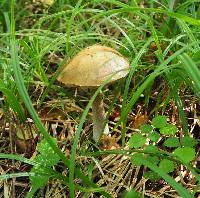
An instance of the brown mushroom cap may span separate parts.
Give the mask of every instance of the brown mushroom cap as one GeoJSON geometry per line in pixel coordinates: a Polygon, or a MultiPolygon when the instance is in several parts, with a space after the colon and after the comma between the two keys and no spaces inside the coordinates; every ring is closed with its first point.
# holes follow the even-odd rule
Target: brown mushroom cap
{"type": "Polygon", "coordinates": [[[126,76],[128,74],[130,66],[128,62],[120,53],[113,49],[109,47],[98,45],[94,45],[84,49],[77,54],[69,63],[63,66],[63,69],[58,78],[59,81],[65,84],[81,86],[90,87],[95,86],[99,86],[112,74],[116,73],[112,78],[110,82],[112,82],[116,80],[126,76]]]}

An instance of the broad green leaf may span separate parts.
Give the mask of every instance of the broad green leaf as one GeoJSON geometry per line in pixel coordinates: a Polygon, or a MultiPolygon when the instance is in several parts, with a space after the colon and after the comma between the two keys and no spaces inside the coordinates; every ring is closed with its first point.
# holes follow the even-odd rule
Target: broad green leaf
{"type": "Polygon", "coordinates": [[[148,133],[152,131],[153,129],[153,127],[151,125],[147,124],[142,124],[140,127],[141,132],[144,133],[148,133]]]}
{"type": "Polygon", "coordinates": [[[157,116],[153,118],[152,121],[152,125],[156,128],[161,128],[166,126],[167,124],[167,120],[166,116],[157,116]]]}
{"type": "Polygon", "coordinates": [[[159,168],[163,170],[164,172],[169,173],[174,171],[174,163],[170,160],[166,159],[162,159],[164,160],[161,160],[159,164],[159,168]]]}
{"type": "Polygon", "coordinates": [[[198,143],[199,142],[195,139],[191,137],[187,136],[186,136],[180,139],[180,141],[182,146],[187,147],[193,147],[197,145],[198,143]]]}
{"type": "Polygon", "coordinates": [[[164,143],[164,146],[169,147],[179,147],[180,145],[179,139],[176,137],[170,137],[166,139],[164,143]]]}
{"type": "Polygon", "coordinates": [[[161,179],[161,177],[159,175],[152,171],[149,171],[144,173],[144,178],[149,179],[153,181],[157,181],[161,179]]]}
{"type": "MultiPolygon", "coordinates": [[[[54,172],[52,168],[51,167],[59,162],[60,158],[49,145],[49,144],[46,139],[44,139],[37,145],[37,149],[39,152],[39,154],[35,157],[33,161],[37,162],[37,164],[33,166],[32,170],[31,168],[31,173],[35,173],[35,175],[34,176],[30,176],[30,179],[32,186],[33,189],[37,189],[42,187],[47,183],[49,179],[53,174],[54,172]]],[[[56,144],[56,141],[53,137],[52,139],[54,143],[55,142],[56,144]]]]}
{"type": "Polygon", "coordinates": [[[149,145],[144,148],[145,151],[149,151],[153,153],[157,152],[158,151],[158,147],[154,145],[150,145],[152,144],[149,145]]]}
{"type": "Polygon", "coordinates": [[[130,160],[131,162],[132,163],[137,166],[140,166],[144,164],[142,162],[145,157],[143,153],[137,153],[132,155],[130,160]]]}
{"type": "Polygon", "coordinates": [[[146,138],[140,134],[139,133],[137,134],[132,135],[130,139],[129,140],[129,147],[132,148],[138,148],[142,147],[145,143],[146,142],[146,138]]]}
{"type": "Polygon", "coordinates": [[[154,131],[148,135],[148,138],[154,142],[157,142],[159,139],[160,138],[160,134],[158,132],[154,131]]]}
{"type": "Polygon", "coordinates": [[[134,190],[129,191],[124,193],[123,194],[121,198],[141,198],[142,197],[139,193],[134,190]]]}
{"type": "Polygon", "coordinates": [[[159,163],[159,158],[157,156],[149,155],[145,158],[153,164],[156,165],[159,163]]]}
{"type": "MultiPolygon", "coordinates": [[[[34,160],[35,162],[36,160],[39,164],[41,159],[43,161],[43,165],[45,166],[49,166],[49,167],[54,165],[59,162],[60,158],[49,145],[47,141],[44,138],[39,144],[38,142],[37,149],[40,153],[39,156],[38,154],[34,160]]],[[[57,143],[56,142],[56,139],[52,138],[53,142],[57,143]]]]}
{"type": "Polygon", "coordinates": [[[175,135],[177,131],[177,129],[175,125],[170,124],[160,129],[160,133],[164,135],[175,135]]]}
{"type": "Polygon", "coordinates": [[[37,189],[41,188],[41,187],[45,186],[49,179],[53,174],[53,170],[51,169],[46,168],[48,167],[44,167],[40,165],[35,165],[31,170],[31,174],[35,173],[36,174],[32,176],[32,175],[29,177],[31,182],[32,188],[37,189]]]}
{"type": "Polygon", "coordinates": [[[174,151],[174,155],[176,156],[183,161],[183,162],[188,163],[194,159],[196,154],[194,149],[190,147],[187,147],[181,148],[180,147],[178,148],[174,151]]]}

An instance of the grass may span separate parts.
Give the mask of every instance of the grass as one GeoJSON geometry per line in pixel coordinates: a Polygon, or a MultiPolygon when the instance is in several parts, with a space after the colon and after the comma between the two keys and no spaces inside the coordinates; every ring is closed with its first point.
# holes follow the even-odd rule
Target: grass
{"type": "MultiPolygon", "coordinates": [[[[27,4],[23,1],[18,2],[0,1],[0,62],[1,66],[0,71],[0,90],[4,96],[0,106],[3,110],[3,115],[1,119],[6,121],[11,114],[15,119],[17,123],[9,123],[16,127],[21,123],[28,125],[27,118],[31,118],[37,127],[39,140],[43,137],[53,151],[52,155],[58,155],[62,167],[70,171],[66,174],[53,170],[52,166],[59,167],[58,162],[52,164],[46,159],[44,173],[44,185],[34,187],[34,176],[33,171],[16,173],[12,172],[2,175],[0,179],[6,179],[20,177],[32,177],[32,189],[27,188],[26,194],[29,190],[28,198],[40,193],[39,189],[47,185],[47,181],[55,178],[68,187],[66,192],[72,197],[82,192],[82,196],[91,196],[92,191],[97,198],[101,194],[106,197],[119,197],[123,192],[136,187],[129,184],[125,189],[121,189],[117,195],[97,182],[99,176],[95,171],[95,165],[90,177],[85,167],[93,164],[90,159],[98,160],[100,174],[108,174],[109,169],[105,170],[101,167],[101,159],[105,153],[101,152],[100,145],[94,145],[88,136],[84,143],[82,137],[87,136],[89,114],[92,103],[99,92],[106,90],[107,103],[109,111],[108,118],[109,126],[113,112],[117,111],[121,114],[116,122],[115,118],[112,133],[120,140],[116,143],[122,148],[107,154],[123,155],[132,158],[130,154],[120,152],[128,146],[129,138],[132,134],[130,117],[138,115],[135,109],[141,106],[141,114],[147,114],[149,118],[145,122],[150,123],[152,117],[164,113],[179,129],[175,137],[181,138],[187,136],[195,138],[196,134],[192,127],[190,117],[192,111],[188,113],[185,109],[193,107],[186,103],[185,99],[193,100],[196,107],[199,100],[200,87],[199,52],[199,26],[200,26],[198,1],[187,1],[180,3],[174,0],[169,3],[163,0],[159,2],[153,1],[133,1],[102,0],[88,1],[80,0],[76,2],[57,0],[51,5],[45,5],[40,2],[27,4]],[[82,95],[78,93],[78,98],[74,94],[75,88],[62,88],[56,80],[62,66],[84,47],[97,43],[115,48],[129,60],[131,67],[129,74],[126,79],[125,83],[121,83],[116,91],[111,84],[108,89],[105,88],[110,79],[100,86],[90,100],[87,93],[82,95]],[[77,124],[72,127],[74,132],[73,137],[71,137],[69,145],[65,146],[65,139],[59,139],[55,142],[52,138],[52,130],[42,123],[39,112],[51,101],[58,100],[63,105],[51,107],[49,113],[57,109],[61,112],[66,112],[66,105],[61,102],[66,98],[73,100],[84,109],[81,115],[70,111],[65,113],[65,120],[75,120],[77,124]],[[84,155],[89,162],[79,161],[84,155]],[[78,178],[82,180],[83,184],[73,182],[78,178]],[[114,92],[118,93],[112,103],[112,96],[114,92]],[[153,94],[159,94],[158,101],[153,94]],[[68,149],[71,156],[65,155],[68,149]],[[53,171],[52,177],[48,175],[53,171]]],[[[173,148],[167,149],[156,143],[150,143],[161,149],[167,150],[167,157],[174,162],[178,167],[174,174],[168,174],[147,159],[143,159],[141,164],[147,167],[159,175],[174,188],[183,197],[191,197],[198,195],[198,189],[193,189],[176,183],[173,176],[181,173],[179,168],[181,163],[194,174],[190,176],[199,183],[199,170],[192,167],[195,160],[185,163],[172,154],[173,148]],[[189,192],[193,190],[193,195],[189,192]]],[[[22,158],[17,149],[10,151],[7,146],[0,155],[0,159],[11,159],[34,165],[36,161],[41,172],[41,162],[22,158]]],[[[1,140],[9,145],[13,144],[12,139],[1,140]]],[[[131,151],[145,153],[145,147],[140,149],[131,151]]],[[[9,137],[17,138],[16,134],[5,134],[9,137]]],[[[63,121],[61,133],[65,134],[63,121]]],[[[161,136],[162,141],[169,136],[161,136]]],[[[194,122],[198,129],[198,124],[193,117],[194,122]]],[[[139,190],[145,196],[146,191],[139,190]]],[[[155,155],[166,157],[159,153],[155,155]]],[[[60,133],[57,127],[56,134],[60,133]]],[[[15,148],[20,147],[15,143],[15,148]]],[[[139,132],[137,127],[134,131],[139,132]]],[[[194,148],[198,149],[198,145],[194,148]]]]}

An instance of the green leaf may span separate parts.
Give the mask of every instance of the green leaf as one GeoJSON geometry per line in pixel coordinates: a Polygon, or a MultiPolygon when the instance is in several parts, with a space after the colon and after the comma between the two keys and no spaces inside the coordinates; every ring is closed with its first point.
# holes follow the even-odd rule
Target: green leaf
{"type": "Polygon", "coordinates": [[[159,152],[158,151],[158,150],[157,146],[153,145],[149,145],[144,148],[145,151],[149,151],[153,153],[159,152]]]}
{"type": "Polygon", "coordinates": [[[200,85],[199,81],[200,77],[200,71],[198,65],[196,65],[194,61],[185,53],[182,55],[180,55],[180,58],[183,63],[184,63],[184,67],[185,71],[191,79],[193,83],[191,83],[195,86],[191,87],[195,90],[194,91],[198,97],[200,97],[199,92],[200,94],[200,85]]]}
{"type": "Polygon", "coordinates": [[[193,197],[190,192],[186,190],[183,186],[178,183],[170,176],[157,166],[156,166],[144,158],[142,159],[141,157],[140,162],[141,163],[149,168],[154,172],[156,173],[163,178],[167,182],[178,192],[181,197],[193,198],[193,197]]]}
{"type": "Polygon", "coordinates": [[[178,148],[174,151],[174,155],[176,156],[181,160],[186,163],[188,163],[194,159],[196,154],[194,149],[190,147],[187,147],[181,148],[180,147],[178,148]]]}
{"type": "Polygon", "coordinates": [[[87,165],[87,173],[89,178],[92,179],[94,167],[95,165],[91,163],[87,165]]]}
{"type": "Polygon", "coordinates": [[[174,171],[174,164],[171,160],[165,159],[164,159],[160,161],[159,168],[163,170],[165,173],[169,173],[174,171]]]}
{"type": "Polygon", "coordinates": [[[164,143],[164,146],[169,147],[173,147],[171,148],[175,147],[179,147],[180,145],[179,139],[176,137],[170,137],[166,139],[164,143]]]}
{"type": "Polygon", "coordinates": [[[141,132],[144,133],[148,133],[152,131],[153,129],[153,127],[151,125],[147,124],[142,124],[140,127],[141,132]]]}
{"type": "Polygon", "coordinates": [[[199,142],[195,139],[191,137],[187,136],[186,136],[180,139],[180,141],[182,146],[187,147],[193,147],[197,145],[198,143],[199,142]]]}
{"type": "Polygon", "coordinates": [[[160,138],[160,134],[158,132],[154,131],[148,135],[148,138],[154,142],[157,142],[159,139],[160,138]]]}
{"type": "MultiPolygon", "coordinates": [[[[39,156],[38,154],[34,160],[34,161],[38,161],[36,162],[41,163],[42,161],[43,166],[49,166],[49,167],[54,165],[58,163],[60,159],[60,158],[49,145],[49,143],[45,140],[47,139],[43,139],[39,144],[38,142],[37,149],[40,153],[39,156]]],[[[52,138],[53,142],[57,143],[55,138],[52,138]]]]}
{"type": "Polygon", "coordinates": [[[141,147],[145,144],[146,140],[146,138],[140,134],[139,133],[137,134],[132,135],[130,139],[129,140],[129,147],[132,148],[137,148],[141,147]]]}
{"type": "Polygon", "coordinates": [[[152,121],[152,125],[156,128],[161,128],[166,126],[167,124],[167,120],[166,116],[158,116],[154,117],[152,121]]]}
{"type": "MultiPolygon", "coordinates": [[[[59,162],[60,158],[49,145],[49,144],[46,139],[44,139],[37,145],[37,149],[39,153],[34,159],[34,160],[32,161],[37,162],[33,167],[31,170],[31,173],[35,173],[35,175],[34,176],[30,176],[30,179],[32,186],[33,189],[37,189],[43,187],[48,181],[51,176],[52,178],[52,176],[54,172],[52,168],[51,167],[59,162]]],[[[52,138],[52,140],[55,144],[56,143],[56,139],[52,138]]]]}
{"type": "Polygon", "coordinates": [[[135,153],[137,154],[133,154],[130,160],[132,164],[137,165],[135,166],[140,166],[144,164],[142,162],[145,157],[143,153],[135,153]]]}
{"type": "Polygon", "coordinates": [[[177,129],[175,125],[170,124],[160,129],[160,133],[164,135],[175,135],[177,131],[177,129]]]}
{"type": "Polygon", "coordinates": [[[0,80],[0,90],[4,95],[6,99],[9,104],[10,107],[17,113],[19,117],[22,122],[25,122],[26,118],[25,113],[24,115],[24,111],[19,101],[19,100],[14,92],[15,91],[10,88],[11,87],[7,88],[6,85],[2,82],[4,81],[0,80]]]}
{"type": "Polygon", "coordinates": [[[122,194],[122,198],[141,198],[142,197],[139,193],[134,190],[133,190],[126,192],[122,194]]]}
{"type": "Polygon", "coordinates": [[[31,182],[32,188],[37,189],[41,188],[41,187],[45,186],[49,179],[52,175],[53,171],[52,169],[49,169],[40,165],[35,165],[31,170],[31,174],[35,173],[36,174],[32,176],[32,175],[29,177],[31,182]]]}
{"type": "Polygon", "coordinates": [[[159,163],[159,158],[156,156],[149,155],[145,158],[153,164],[156,165],[159,163]]]}
{"type": "Polygon", "coordinates": [[[144,173],[144,178],[149,179],[153,181],[157,181],[161,179],[161,178],[157,173],[150,171],[144,173]]]}
{"type": "Polygon", "coordinates": [[[194,53],[192,57],[193,61],[197,62],[198,61],[199,61],[200,54],[200,50],[198,50],[195,52],[194,53]]]}

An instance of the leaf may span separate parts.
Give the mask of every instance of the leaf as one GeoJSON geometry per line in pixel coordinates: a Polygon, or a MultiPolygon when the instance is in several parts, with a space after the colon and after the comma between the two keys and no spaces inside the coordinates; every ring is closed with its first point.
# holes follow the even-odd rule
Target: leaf
{"type": "Polygon", "coordinates": [[[159,152],[158,151],[158,147],[154,145],[149,145],[144,148],[145,151],[149,151],[153,153],[159,152]]]}
{"type": "Polygon", "coordinates": [[[182,55],[180,55],[180,58],[183,63],[184,63],[184,67],[185,71],[191,79],[192,80],[192,84],[195,86],[191,88],[195,89],[194,90],[195,94],[199,97],[200,97],[199,92],[200,94],[200,85],[199,81],[200,77],[200,71],[198,65],[196,65],[196,63],[185,53],[182,55]]]}
{"type": "Polygon", "coordinates": [[[152,125],[156,128],[161,128],[166,126],[167,124],[167,120],[166,116],[157,116],[153,118],[152,121],[152,125]]]}
{"type": "Polygon", "coordinates": [[[19,99],[14,92],[15,91],[11,89],[13,88],[8,87],[7,89],[5,82],[4,84],[3,80],[0,80],[0,90],[4,95],[10,107],[17,113],[19,117],[22,122],[25,122],[26,118],[25,113],[24,115],[24,111],[19,101],[19,99]]]}
{"type": "Polygon", "coordinates": [[[35,165],[31,170],[31,174],[35,173],[35,175],[32,175],[29,177],[31,182],[32,188],[37,189],[41,188],[41,187],[45,186],[49,179],[53,174],[52,175],[53,171],[52,169],[48,169],[47,167],[44,167],[40,165],[35,165]]]}
{"type": "Polygon", "coordinates": [[[145,158],[143,153],[135,153],[137,154],[133,154],[130,160],[132,164],[137,165],[135,166],[140,166],[144,164],[142,162],[144,158],[145,158]]]}
{"type": "MultiPolygon", "coordinates": [[[[60,158],[49,145],[47,141],[44,138],[39,144],[38,142],[37,149],[40,153],[39,156],[38,154],[34,160],[35,161],[39,162],[37,163],[42,163],[44,167],[45,166],[49,166],[50,167],[58,163],[60,159],[60,158]]],[[[56,142],[56,139],[52,138],[53,142],[57,143],[56,142]]]]}
{"type": "Polygon", "coordinates": [[[140,159],[140,161],[143,165],[148,167],[150,169],[156,173],[160,176],[167,182],[178,192],[181,197],[193,198],[193,197],[190,192],[186,190],[183,186],[178,183],[170,176],[161,169],[158,168],[158,166],[156,166],[144,158],[142,159],[140,159]]]}
{"type": "Polygon", "coordinates": [[[153,127],[151,125],[147,124],[142,124],[140,127],[141,132],[144,133],[148,133],[152,131],[153,129],[153,127]]]}
{"type": "Polygon", "coordinates": [[[177,131],[177,129],[175,125],[170,124],[160,129],[160,133],[164,135],[175,135],[177,131]]]}
{"type": "MultiPolygon", "coordinates": [[[[49,144],[46,139],[44,139],[37,145],[37,149],[39,152],[39,154],[35,157],[33,161],[38,163],[32,167],[34,168],[31,169],[31,173],[35,173],[35,175],[34,176],[30,176],[30,179],[32,186],[33,189],[37,189],[43,187],[48,181],[51,176],[52,178],[52,176],[54,172],[52,168],[51,167],[59,162],[60,158],[49,145],[49,144]]],[[[57,141],[53,138],[52,137],[53,142],[55,142],[57,141]]]]}
{"type": "Polygon", "coordinates": [[[131,191],[126,192],[122,194],[122,198],[141,198],[141,195],[137,192],[135,190],[131,190],[131,191]]]}
{"type": "Polygon", "coordinates": [[[157,165],[159,162],[159,158],[156,156],[148,155],[146,159],[152,163],[152,164],[157,165]]]}
{"type": "Polygon", "coordinates": [[[176,137],[170,137],[166,139],[164,143],[164,146],[169,147],[179,147],[180,145],[179,139],[176,137]]]}
{"type": "Polygon", "coordinates": [[[160,134],[158,132],[154,131],[148,135],[148,138],[154,142],[157,142],[159,139],[160,138],[160,134]]]}
{"type": "Polygon", "coordinates": [[[200,50],[198,50],[194,52],[192,58],[193,61],[198,62],[199,60],[200,54],[200,50]]]}
{"type": "Polygon", "coordinates": [[[187,147],[193,147],[197,145],[198,143],[199,142],[195,139],[191,137],[187,136],[186,136],[180,139],[180,141],[182,146],[187,147]]]}
{"type": "Polygon", "coordinates": [[[174,171],[174,164],[171,160],[165,159],[164,159],[160,161],[159,168],[163,170],[165,173],[169,173],[174,171]]]}
{"type": "Polygon", "coordinates": [[[188,163],[194,159],[196,154],[194,149],[190,147],[187,147],[181,148],[180,147],[178,148],[174,151],[174,155],[176,156],[181,160],[186,163],[188,163]]]}
{"type": "Polygon", "coordinates": [[[149,179],[153,181],[157,181],[161,179],[161,178],[157,173],[150,171],[144,173],[144,178],[149,179]]]}
{"type": "Polygon", "coordinates": [[[129,140],[129,148],[137,148],[141,147],[145,144],[146,140],[146,138],[140,134],[139,133],[137,134],[132,135],[130,139],[129,140]]]}
{"type": "Polygon", "coordinates": [[[139,113],[138,113],[135,118],[134,121],[133,126],[135,127],[133,128],[139,129],[141,125],[148,122],[148,120],[149,120],[147,115],[143,115],[139,113]]]}

